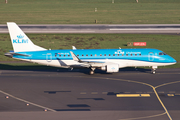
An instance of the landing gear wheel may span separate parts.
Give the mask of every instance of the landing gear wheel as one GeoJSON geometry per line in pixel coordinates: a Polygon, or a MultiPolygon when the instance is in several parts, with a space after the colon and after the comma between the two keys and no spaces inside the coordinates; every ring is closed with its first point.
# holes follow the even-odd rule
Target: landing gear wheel
{"type": "Polygon", "coordinates": [[[89,74],[92,75],[94,74],[94,71],[92,70],[90,70],[89,74]]]}
{"type": "Polygon", "coordinates": [[[157,70],[158,66],[152,66],[151,73],[154,74],[156,73],[156,68],[157,70]]]}
{"type": "Polygon", "coordinates": [[[153,74],[157,73],[156,72],[156,70],[152,69],[151,72],[153,74]]]}
{"type": "Polygon", "coordinates": [[[90,68],[90,70],[89,74],[92,75],[94,74],[94,70],[97,68],[90,68]]]}

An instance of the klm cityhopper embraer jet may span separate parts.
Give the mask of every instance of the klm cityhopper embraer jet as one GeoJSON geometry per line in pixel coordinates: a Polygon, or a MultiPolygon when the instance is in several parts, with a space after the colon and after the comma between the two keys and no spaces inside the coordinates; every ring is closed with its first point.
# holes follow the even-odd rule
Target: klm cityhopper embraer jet
{"type": "Polygon", "coordinates": [[[163,51],[156,49],[150,49],[146,48],[142,49],[88,49],[84,50],[76,49],[74,46],[72,50],[48,50],[34,44],[17,25],[17,24],[12,22],[8,22],[7,24],[11,39],[12,44],[13,46],[14,52],[10,52],[5,54],[5,55],[13,58],[27,61],[46,65],[51,66],[67,68],[77,68],[82,67],[91,69],[90,70],[90,74],[94,74],[94,70],[97,68],[105,71],[108,73],[118,72],[119,68],[130,67],[148,66],[153,68],[151,72],[154,74],[158,66],[162,66],[171,65],[176,63],[176,60],[171,57],[163,52],[163,51]]]}

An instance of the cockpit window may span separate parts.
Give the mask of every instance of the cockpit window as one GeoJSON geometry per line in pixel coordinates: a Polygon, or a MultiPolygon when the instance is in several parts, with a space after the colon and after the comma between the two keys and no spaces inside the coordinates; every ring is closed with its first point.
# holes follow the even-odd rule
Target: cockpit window
{"type": "Polygon", "coordinates": [[[163,52],[164,55],[168,55],[167,54],[163,52]]]}
{"type": "Polygon", "coordinates": [[[162,52],[160,52],[159,55],[168,55],[166,53],[162,52]]]}
{"type": "Polygon", "coordinates": [[[163,55],[162,51],[161,53],[160,51],[159,55],[163,55]]]}

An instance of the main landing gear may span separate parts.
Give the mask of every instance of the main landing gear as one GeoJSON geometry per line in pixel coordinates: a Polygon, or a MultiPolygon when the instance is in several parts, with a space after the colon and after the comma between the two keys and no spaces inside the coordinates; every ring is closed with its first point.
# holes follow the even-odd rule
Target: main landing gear
{"type": "Polygon", "coordinates": [[[157,66],[152,66],[151,73],[151,74],[155,74],[156,72],[157,66]]]}
{"type": "Polygon", "coordinates": [[[155,74],[156,72],[156,70],[155,69],[151,69],[151,74],[155,74]]]}
{"type": "Polygon", "coordinates": [[[90,70],[89,74],[92,75],[94,74],[94,70],[97,68],[90,68],[90,70]]]}

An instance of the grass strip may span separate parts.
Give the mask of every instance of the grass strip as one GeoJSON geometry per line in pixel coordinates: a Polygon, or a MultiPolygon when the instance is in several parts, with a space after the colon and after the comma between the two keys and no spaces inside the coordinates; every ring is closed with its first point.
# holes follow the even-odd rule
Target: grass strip
{"type": "Polygon", "coordinates": [[[96,19],[98,24],[180,24],[180,10],[179,8],[180,4],[180,0],[139,0],[138,4],[135,0],[114,0],[114,3],[112,3],[112,0],[32,0],[12,0],[10,1],[8,0],[8,5],[3,1],[0,2],[0,24],[6,24],[6,22],[15,22],[19,24],[94,24],[96,19]]]}

